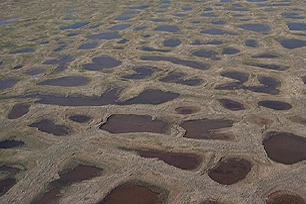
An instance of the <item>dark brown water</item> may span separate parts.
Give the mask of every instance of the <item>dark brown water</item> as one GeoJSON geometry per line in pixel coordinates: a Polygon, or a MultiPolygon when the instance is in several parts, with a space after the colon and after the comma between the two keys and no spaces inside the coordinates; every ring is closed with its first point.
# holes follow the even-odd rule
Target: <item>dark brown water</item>
{"type": "Polygon", "coordinates": [[[16,119],[21,117],[29,112],[30,105],[28,104],[19,104],[15,105],[9,113],[8,115],[8,119],[16,119]]]}
{"type": "Polygon", "coordinates": [[[153,192],[151,189],[145,186],[139,185],[129,182],[121,185],[112,190],[102,201],[97,204],[160,204],[164,203],[162,199],[159,197],[158,193],[153,192]]]}
{"type": "Polygon", "coordinates": [[[223,128],[232,127],[233,125],[233,121],[227,120],[217,120],[205,119],[203,120],[192,120],[183,122],[181,125],[186,131],[184,137],[196,139],[207,139],[226,140],[230,140],[232,136],[222,133],[215,133],[211,130],[215,130],[223,128]]]}
{"type": "Polygon", "coordinates": [[[184,170],[191,170],[195,169],[200,165],[202,160],[201,157],[195,154],[187,153],[180,153],[166,152],[154,150],[137,150],[137,152],[141,157],[150,158],[157,158],[163,161],[168,164],[184,170]]]}
{"type": "Polygon", "coordinates": [[[298,123],[302,125],[306,125],[306,118],[304,118],[300,116],[295,116],[288,118],[293,122],[298,123]]]}
{"type": "Polygon", "coordinates": [[[97,176],[102,173],[103,169],[95,167],[96,166],[89,166],[80,164],[76,167],[72,169],[65,170],[59,173],[60,177],[60,180],[64,181],[68,183],[80,182],[81,181],[90,179],[97,176]]]}
{"type": "Polygon", "coordinates": [[[119,133],[140,132],[144,132],[161,133],[165,133],[168,128],[168,124],[164,122],[161,120],[152,120],[151,116],[147,115],[127,115],[119,114],[117,115],[113,115],[108,118],[106,122],[99,127],[100,129],[105,130],[111,133],[119,133]]]}
{"type": "Polygon", "coordinates": [[[48,184],[48,190],[42,196],[35,198],[32,202],[32,204],[53,204],[58,203],[58,199],[60,198],[61,190],[66,187],[74,183],[90,179],[99,175],[103,172],[103,169],[95,167],[96,166],[89,166],[81,164],[71,169],[67,169],[59,173],[60,178],[48,184]]]}
{"type": "Polygon", "coordinates": [[[238,182],[244,179],[249,172],[251,171],[252,165],[249,161],[244,159],[238,158],[230,158],[228,159],[223,159],[219,161],[217,165],[210,170],[209,169],[208,175],[210,178],[219,183],[225,185],[230,185],[238,182]]]}
{"type": "Polygon", "coordinates": [[[0,171],[8,172],[12,174],[18,174],[20,171],[20,169],[15,167],[12,167],[7,165],[3,165],[1,166],[0,167],[0,171]]]}
{"type": "Polygon", "coordinates": [[[218,100],[224,108],[234,111],[243,110],[245,109],[244,105],[236,101],[235,101],[228,99],[218,99],[218,100]]]}
{"type": "Polygon", "coordinates": [[[16,180],[12,178],[7,178],[9,179],[0,180],[0,196],[1,196],[7,192],[10,188],[16,184],[16,180]]]}
{"type": "Polygon", "coordinates": [[[31,204],[54,204],[58,203],[58,199],[60,198],[60,192],[62,189],[62,187],[60,186],[52,187],[48,186],[52,189],[49,190],[39,199],[32,201],[31,204]]]}
{"type": "Polygon", "coordinates": [[[199,204],[223,204],[217,201],[209,200],[208,200],[206,201],[204,201],[199,204]]]}
{"type": "Polygon", "coordinates": [[[49,119],[44,119],[40,121],[30,124],[29,127],[34,127],[38,128],[38,130],[58,136],[62,136],[66,135],[70,133],[70,129],[67,127],[63,125],[59,125],[54,123],[55,122],[49,119]]]}
{"type": "Polygon", "coordinates": [[[297,194],[280,191],[277,191],[269,195],[266,201],[266,204],[306,204],[306,202],[303,198],[298,195],[297,194]]]}
{"type": "Polygon", "coordinates": [[[181,106],[183,107],[179,107],[174,110],[179,114],[188,115],[186,114],[191,114],[195,113],[199,111],[199,108],[191,106],[181,106]]]}
{"type": "Polygon", "coordinates": [[[268,157],[274,161],[279,162],[285,164],[293,164],[301,161],[306,160],[306,138],[304,137],[298,136],[291,133],[283,132],[269,132],[265,137],[263,141],[264,148],[268,156],[268,157]]]}

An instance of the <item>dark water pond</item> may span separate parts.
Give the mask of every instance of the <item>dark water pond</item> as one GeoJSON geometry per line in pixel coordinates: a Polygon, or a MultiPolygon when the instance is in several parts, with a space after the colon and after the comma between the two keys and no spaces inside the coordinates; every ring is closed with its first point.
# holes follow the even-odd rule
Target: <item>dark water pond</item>
{"type": "Polygon", "coordinates": [[[32,204],[56,204],[61,196],[61,193],[62,189],[74,183],[79,182],[93,178],[99,175],[103,172],[103,169],[95,167],[96,166],[91,166],[80,164],[79,165],[71,169],[67,169],[59,173],[60,178],[48,184],[47,189],[47,191],[41,196],[36,197],[31,203],[32,204]]]}
{"type": "Polygon", "coordinates": [[[194,56],[206,58],[211,58],[213,60],[219,60],[222,58],[218,57],[218,53],[219,54],[217,51],[211,50],[205,50],[201,49],[203,50],[199,50],[192,53],[194,56]]]}
{"type": "Polygon", "coordinates": [[[60,197],[60,195],[62,188],[61,186],[48,186],[50,189],[46,192],[38,199],[36,198],[33,202],[32,200],[31,204],[56,204],[58,200],[60,197]]]}
{"type": "Polygon", "coordinates": [[[180,31],[180,30],[177,26],[167,25],[162,25],[157,27],[153,30],[157,31],[161,31],[174,33],[180,31]]]}
{"type": "Polygon", "coordinates": [[[106,122],[99,127],[100,129],[105,130],[111,133],[121,133],[140,132],[144,132],[161,133],[165,133],[169,127],[169,125],[163,121],[161,120],[152,120],[151,116],[147,115],[127,115],[119,114],[117,115],[113,115],[108,118],[106,122]]]}
{"type": "Polygon", "coordinates": [[[136,80],[145,79],[151,76],[156,72],[160,71],[159,69],[152,67],[136,67],[132,69],[136,72],[135,74],[125,75],[121,78],[127,79],[131,79],[136,80]]]}
{"type": "Polygon", "coordinates": [[[163,45],[166,47],[176,47],[182,43],[182,41],[180,39],[176,38],[170,38],[172,39],[168,39],[163,42],[163,45]]]}
{"type": "Polygon", "coordinates": [[[6,139],[8,140],[4,140],[0,141],[0,148],[3,149],[13,148],[23,146],[25,143],[23,141],[19,141],[11,139],[6,139]]]}
{"type": "Polygon", "coordinates": [[[139,49],[144,51],[151,52],[164,52],[162,53],[170,52],[170,50],[158,49],[150,47],[143,47],[139,49]]]}
{"type": "Polygon", "coordinates": [[[201,110],[197,107],[191,106],[182,106],[175,109],[175,111],[179,114],[186,115],[195,113],[200,111],[201,110]]]}
{"type": "Polygon", "coordinates": [[[2,196],[4,194],[12,187],[17,183],[15,179],[11,178],[6,178],[8,179],[0,180],[0,196],[2,196]]]}
{"type": "Polygon", "coordinates": [[[69,116],[69,119],[75,122],[81,123],[85,123],[89,122],[92,118],[92,117],[85,115],[71,115],[73,116],[69,116]]]}
{"type": "Polygon", "coordinates": [[[180,126],[186,130],[186,132],[183,136],[187,138],[199,139],[203,139],[222,140],[230,140],[231,136],[224,133],[217,133],[213,131],[218,129],[232,127],[234,123],[233,121],[228,120],[208,119],[205,119],[201,120],[192,120],[183,122],[180,126]]]}
{"type": "Polygon", "coordinates": [[[102,106],[111,104],[115,104],[115,103],[118,98],[118,90],[114,89],[115,90],[111,90],[107,91],[99,97],[75,96],[63,96],[59,95],[43,94],[31,94],[23,97],[28,98],[35,98],[39,99],[34,103],[43,104],[55,105],[64,106],[102,106]]]}
{"type": "Polygon", "coordinates": [[[268,59],[279,58],[280,56],[276,54],[264,53],[262,54],[260,54],[252,56],[252,58],[264,58],[268,59]]]}
{"type": "Polygon", "coordinates": [[[11,174],[18,174],[20,171],[20,169],[18,168],[6,165],[2,165],[1,167],[0,165],[0,171],[7,172],[11,174]]]}
{"type": "Polygon", "coordinates": [[[266,100],[268,101],[262,101],[258,102],[258,105],[261,106],[271,109],[276,110],[288,110],[292,108],[292,107],[289,103],[278,101],[270,101],[266,100]]]}
{"type": "Polygon", "coordinates": [[[107,68],[114,68],[120,65],[121,65],[122,62],[109,56],[102,56],[100,57],[96,57],[92,59],[93,63],[83,65],[83,69],[85,69],[91,71],[98,71],[107,68]]]}
{"type": "Polygon", "coordinates": [[[130,27],[132,25],[130,24],[118,24],[120,25],[115,25],[107,29],[110,30],[115,31],[124,30],[130,27]]]}
{"type": "Polygon", "coordinates": [[[234,111],[242,110],[246,110],[245,109],[244,105],[236,101],[235,101],[228,99],[218,99],[218,100],[224,108],[234,111]]]}
{"type": "Polygon", "coordinates": [[[12,79],[0,80],[0,90],[2,90],[10,88],[14,86],[14,85],[20,80],[16,79],[10,78],[12,79]]]}
{"type": "Polygon", "coordinates": [[[16,119],[21,117],[29,112],[30,105],[28,104],[19,104],[15,105],[9,113],[8,115],[8,119],[16,119]]]}
{"type": "Polygon", "coordinates": [[[248,81],[249,76],[248,74],[234,71],[225,71],[227,72],[222,72],[220,75],[224,77],[227,77],[228,78],[237,80],[241,82],[245,82],[248,81]]]}
{"type": "Polygon", "coordinates": [[[246,46],[254,48],[258,47],[258,45],[256,40],[246,40],[245,43],[246,46]]]}
{"type": "Polygon", "coordinates": [[[195,154],[187,153],[182,153],[166,152],[154,150],[137,150],[138,155],[142,157],[149,158],[157,158],[168,164],[184,170],[191,170],[195,169],[200,165],[202,160],[201,157],[195,154]]]}
{"type": "Polygon", "coordinates": [[[273,160],[274,161],[279,162],[285,164],[293,164],[299,162],[303,160],[306,160],[306,138],[291,133],[283,132],[269,132],[265,137],[263,141],[264,148],[269,158],[273,160]]]}
{"type": "Polygon", "coordinates": [[[127,182],[118,186],[109,192],[104,199],[100,202],[97,204],[152,204],[160,204],[164,203],[164,199],[162,198],[167,196],[166,192],[160,192],[164,190],[162,190],[155,186],[150,185],[150,188],[145,185],[136,184],[131,182],[127,182]],[[160,195],[162,194],[166,194],[166,195],[162,196],[160,195]]]}
{"type": "Polygon", "coordinates": [[[183,73],[175,72],[173,73],[172,73],[167,76],[160,79],[159,80],[159,81],[169,83],[175,83],[190,86],[197,86],[201,84],[202,84],[202,79],[197,78],[185,79],[181,78],[185,75],[183,73]]]}
{"type": "Polygon", "coordinates": [[[101,33],[88,36],[86,37],[90,39],[101,40],[109,40],[118,39],[122,37],[121,35],[116,32],[105,32],[101,33]]]}
{"type": "Polygon", "coordinates": [[[98,45],[98,43],[94,42],[90,42],[86,43],[82,45],[77,49],[81,50],[87,50],[96,48],[98,45]]]}
{"type": "Polygon", "coordinates": [[[239,158],[229,158],[225,159],[222,159],[222,160],[218,162],[216,166],[209,170],[208,175],[210,178],[219,183],[225,185],[229,185],[234,184],[244,179],[251,170],[252,166],[251,162],[245,159],[239,158]]]}
{"type": "Polygon", "coordinates": [[[213,28],[211,29],[201,31],[201,34],[218,35],[237,35],[237,33],[224,30],[216,28],[213,28]]]}
{"type": "Polygon", "coordinates": [[[281,191],[277,191],[272,193],[267,197],[266,204],[306,204],[306,201],[300,196],[296,194],[291,192],[281,191]]]}
{"type": "Polygon", "coordinates": [[[227,55],[231,55],[236,54],[240,52],[241,51],[235,48],[227,47],[225,48],[223,48],[222,53],[223,54],[227,55]]]}
{"type": "Polygon", "coordinates": [[[266,25],[262,24],[244,24],[236,27],[241,28],[249,31],[258,32],[266,32],[270,31],[270,27],[266,25]]]}
{"type": "Polygon", "coordinates": [[[27,75],[33,76],[44,73],[45,71],[46,73],[46,69],[38,68],[36,69],[34,69],[26,72],[27,75]]]}
{"type": "Polygon", "coordinates": [[[297,39],[285,39],[283,40],[279,40],[279,43],[285,48],[289,49],[293,49],[300,48],[306,46],[306,41],[301,40],[297,39]]]}
{"type": "Polygon", "coordinates": [[[33,48],[23,48],[21,49],[20,49],[10,52],[10,54],[19,54],[28,53],[35,52],[35,49],[33,48]]]}
{"type": "Polygon", "coordinates": [[[72,24],[72,25],[60,27],[60,30],[65,30],[74,29],[78,29],[83,27],[89,24],[89,22],[79,22],[72,24]]]}
{"type": "Polygon", "coordinates": [[[57,86],[71,87],[78,86],[83,86],[89,83],[90,80],[88,78],[77,76],[69,76],[67,77],[63,77],[54,79],[50,79],[43,81],[37,84],[40,85],[57,86]]]}
{"type": "Polygon", "coordinates": [[[269,64],[253,63],[247,63],[247,65],[249,65],[257,67],[266,69],[273,70],[283,71],[288,69],[289,67],[287,66],[275,64],[269,64]]]}
{"type": "Polygon", "coordinates": [[[64,182],[62,183],[69,183],[69,184],[86,180],[90,179],[99,175],[103,172],[103,169],[94,166],[90,166],[81,164],[71,169],[67,169],[59,173],[60,179],[58,179],[64,182]]]}
{"type": "Polygon", "coordinates": [[[43,63],[43,64],[50,65],[58,65],[58,66],[54,71],[57,73],[65,70],[69,62],[75,61],[73,57],[69,55],[64,55],[66,56],[63,56],[57,59],[48,60],[44,62],[43,63]]]}
{"type": "Polygon", "coordinates": [[[289,22],[288,24],[287,22],[288,27],[290,30],[299,31],[305,31],[306,29],[306,23],[289,22]]]}
{"type": "Polygon", "coordinates": [[[196,62],[197,61],[183,60],[171,57],[159,56],[143,56],[139,59],[149,61],[166,61],[171,63],[185,66],[193,68],[202,70],[206,70],[210,68],[210,65],[206,63],[196,62]]]}
{"type": "Polygon", "coordinates": [[[131,99],[129,99],[123,102],[118,103],[119,105],[123,105],[142,104],[149,104],[156,105],[168,102],[169,101],[171,101],[179,97],[180,95],[177,93],[170,92],[166,92],[159,90],[146,90],[142,92],[142,93],[135,97],[131,99]]]}
{"type": "Polygon", "coordinates": [[[62,136],[66,135],[70,133],[70,129],[67,127],[63,125],[61,125],[55,124],[53,120],[47,119],[42,119],[44,120],[30,124],[29,127],[35,127],[39,129],[37,130],[58,136],[62,136]]]}

